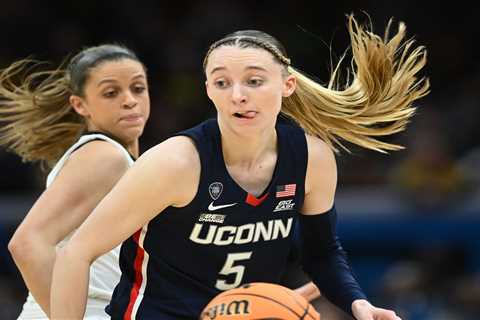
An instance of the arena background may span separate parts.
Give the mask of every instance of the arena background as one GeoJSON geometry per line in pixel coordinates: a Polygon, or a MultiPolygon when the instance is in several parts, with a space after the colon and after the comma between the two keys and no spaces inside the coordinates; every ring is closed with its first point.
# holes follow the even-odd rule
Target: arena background
{"type": "MultiPolygon", "coordinates": [[[[275,36],[285,45],[294,65],[326,83],[328,79],[331,61],[335,62],[348,46],[345,14],[353,12],[364,23],[370,17],[376,32],[381,34],[390,17],[407,24],[408,34],[427,47],[429,63],[424,73],[431,79],[432,93],[418,103],[418,111],[407,131],[389,140],[406,145],[406,150],[388,156],[354,148],[352,154],[343,153],[338,156],[339,176],[337,203],[340,234],[355,271],[373,303],[393,308],[405,319],[478,319],[480,304],[480,155],[478,140],[480,132],[478,36],[477,9],[459,0],[445,5],[423,1],[245,1],[60,1],[17,1],[2,1],[0,9],[0,31],[3,39],[0,48],[0,69],[19,58],[30,56],[58,64],[65,56],[86,46],[109,42],[123,43],[135,50],[148,67],[152,105],[151,117],[142,140],[142,152],[177,131],[189,127],[215,114],[205,94],[201,64],[209,43],[236,29],[261,29],[275,36]]],[[[1,149],[0,158],[0,319],[14,319],[20,310],[26,290],[6,248],[9,238],[44,186],[44,174],[34,165],[22,163],[18,157],[1,149]]],[[[326,319],[343,319],[342,315],[321,300],[318,304],[326,319]]]]}

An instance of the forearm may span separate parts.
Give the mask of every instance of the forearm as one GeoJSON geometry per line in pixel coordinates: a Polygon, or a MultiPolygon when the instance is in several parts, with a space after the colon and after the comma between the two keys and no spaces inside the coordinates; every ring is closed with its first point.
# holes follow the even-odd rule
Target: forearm
{"type": "Polygon", "coordinates": [[[328,256],[307,262],[305,268],[307,272],[311,277],[313,281],[327,298],[347,313],[353,314],[352,307],[353,302],[360,299],[367,299],[356,279],[342,250],[338,250],[337,252],[333,252],[328,256]]]}
{"type": "Polygon", "coordinates": [[[85,312],[88,291],[90,262],[79,258],[71,253],[67,246],[58,252],[53,272],[50,303],[51,309],[51,319],[82,319],[85,312]]]}
{"type": "Polygon", "coordinates": [[[352,305],[353,301],[366,298],[351,269],[344,251],[343,250],[336,234],[336,213],[334,207],[330,211],[321,214],[308,216],[301,216],[300,220],[301,224],[301,232],[303,239],[302,263],[306,271],[322,293],[332,302],[348,313],[352,314],[352,305]]]}
{"type": "Polygon", "coordinates": [[[13,260],[18,268],[27,287],[44,312],[49,316],[50,308],[50,288],[54,263],[56,255],[56,251],[55,247],[44,243],[40,240],[31,240],[30,245],[26,245],[27,248],[17,248],[17,250],[11,250],[13,260]]]}

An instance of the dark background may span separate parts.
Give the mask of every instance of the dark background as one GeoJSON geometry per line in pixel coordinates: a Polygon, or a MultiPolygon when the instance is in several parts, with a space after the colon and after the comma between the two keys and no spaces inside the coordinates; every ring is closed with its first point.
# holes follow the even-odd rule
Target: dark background
{"type": "MultiPolygon", "coordinates": [[[[123,43],[136,51],[148,68],[152,106],[151,117],[141,141],[143,151],[177,131],[189,127],[214,114],[214,109],[206,97],[201,63],[209,44],[226,34],[239,29],[260,29],[275,36],[285,45],[294,66],[327,83],[330,67],[349,46],[345,15],[353,12],[361,22],[368,22],[369,16],[375,32],[382,35],[389,18],[394,17],[393,31],[400,20],[406,22],[408,35],[428,48],[428,65],[423,73],[431,79],[432,93],[417,103],[418,111],[407,131],[388,140],[406,145],[407,149],[387,156],[353,147],[351,154],[343,153],[338,156],[339,178],[337,205],[340,217],[339,230],[355,271],[373,303],[393,308],[405,319],[477,319],[480,312],[480,238],[477,234],[480,226],[480,151],[478,143],[480,110],[478,88],[480,84],[477,8],[460,0],[444,5],[422,1],[214,1],[36,1],[2,1],[0,8],[0,68],[28,56],[58,64],[84,47],[109,42],[123,43]]],[[[0,319],[12,319],[17,316],[26,293],[24,285],[6,250],[8,239],[43,188],[45,175],[35,165],[22,163],[19,158],[0,148],[0,302],[0,319]]],[[[316,303],[327,319],[341,319],[324,301],[316,303]]]]}

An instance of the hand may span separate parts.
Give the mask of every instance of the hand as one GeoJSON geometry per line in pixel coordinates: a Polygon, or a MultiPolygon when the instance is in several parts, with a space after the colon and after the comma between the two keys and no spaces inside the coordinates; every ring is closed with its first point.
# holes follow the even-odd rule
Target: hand
{"type": "Polygon", "coordinates": [[[298,288],[294,290],[294,291],[302,296],[309,302],[310,302],[316,299],[322,295],[314,283],[310,282],[298,288]]]}
{"type": "Polygon", "coordinates": [[[380,308],[378,308],[372,305],[366,300],[359,299],[352,302],[352,312],[354,316],[357,320],[401,320],[401,318],[397,316],[394,311],[380,308]]]}

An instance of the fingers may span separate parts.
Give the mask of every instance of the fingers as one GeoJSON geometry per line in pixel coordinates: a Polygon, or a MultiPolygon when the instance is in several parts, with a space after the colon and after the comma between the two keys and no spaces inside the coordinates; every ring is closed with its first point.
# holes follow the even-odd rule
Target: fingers
{"type": "Polygon", "coordinates": [[[379,320],[403,320],[398,316],[397,316],[395,312],[391,310],[376,308],[376,310],[374,313],[374,318],[372,319],[379,320]]]}

